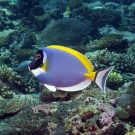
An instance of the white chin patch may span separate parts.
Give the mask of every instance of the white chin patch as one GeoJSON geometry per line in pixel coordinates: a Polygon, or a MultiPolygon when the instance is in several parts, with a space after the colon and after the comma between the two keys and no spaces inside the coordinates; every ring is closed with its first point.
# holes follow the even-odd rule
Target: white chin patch
{"type": "Polygon", "coordinates": [[[38,68],[34,70],[31,70],[31,71],[34,75],[36,77],[41,74],[45,72],[44,71],[42,68],[38,68]]]}

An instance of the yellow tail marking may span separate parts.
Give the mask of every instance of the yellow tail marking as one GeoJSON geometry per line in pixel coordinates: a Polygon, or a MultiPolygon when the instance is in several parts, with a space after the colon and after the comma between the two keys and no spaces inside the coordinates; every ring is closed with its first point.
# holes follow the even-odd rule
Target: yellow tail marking
{"type": "Polygon", "coordinates": [[[67,47],[56,45],[52,45],[47,47],[48,48],[52,48],[61,50],[69,53],[73,55],[78,59],[81,61],[81,62],[86,68],[89,74],[90,73],[93,71],[93,65],[92,64],[84,55],[77,51],[67,47]]]}
{"type": "Polygon", "coordinates": [[[89,74],[84,74],[84,76],[85,76],[92,81],[94,81],[96,74],[96,72],[92,72],[89,74]]]}

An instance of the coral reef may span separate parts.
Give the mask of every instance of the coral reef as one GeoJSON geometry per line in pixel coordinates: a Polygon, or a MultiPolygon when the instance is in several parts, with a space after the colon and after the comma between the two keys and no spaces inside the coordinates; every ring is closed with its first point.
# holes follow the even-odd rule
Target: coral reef
{"type": "Polygon", "coordinates": [[[91,30],[89,24],[88,24],[84,22],[78,21],[74,19],[68,18],[64,18],[66,19],[61,19],[53,21],[50,22],[42,32],[39,39],[38,40],[38,45],[46,46],[51,44],[63,45],[68,46],[72,45],[73,46],[78,45],[78,46],[82,44],[81,42],[83,38],[83,37],[87,36],[87,33],[91,30]],[[56,36],[51,36],[54,35],[56,36]],[[63,30],[64,28],[64,32],[63,30]],[[77,34],[74,34],[75,33],[77,34]]]}
{"type": "Polygon", "coordinates": [[[19,99],[16,97],[15,97],[11,99],[0,99],[0,117],[8,114],[12,114],[17,112],[21,110],[23,108],[29,105],[30,104],[26,101],[22,101],[24,100],[19,99]]]}
{"type": "Polygon", "coordinates": [[[34,25],[36,25],[36,29],[39,30],[43,30],[43,29],[46,25],[47,22],[49,18],[49,14],[47,13],[45,13],[44,8],[41,6],[38,5],[34,6],[32,10],[30,12],[29,17],[28,17],[31,22],[33,22],[34,25]]]}
{"type": "Polygon", "coordinates": [[[106,49],[102,50],[100,50],[92,52],[89,52],[84,55],[89,58],[92,62],[93,61],[99,65],[99,67],[103,67],[101,68],[108,66],[115,66],[115,70],[116,69],[119,71],[127,72],[131,71],[129,72],[133,73],[135,72],[134,69],[134,56],[130,55],[126,55],[125,53],[119,53],[111,52],[106,49]]]}
{"type": "Polygon", "coordinates": [[[0,87],[0,135],[82,135],[134,135],[135,115],[135,48],[135,7],[134,0],[100,0],[96,1],[92,0],[41,0],[0,0],[1,7],[0,8],[0,87]],[[115,67],[106,80],[106,94],[102,93],[98,87],[93,83],[82,91],[68,92],[58,90],[55,92],[50,92],[31,75],[27,68],[32,58],[38,50],[51,44],[58,45],[63,45],[74,49],[84,54],[92,63],[96,72],[111,66],[115,67]]]}
{"type": "Polygon", "coordinates": [[[116,90],[117,89],[121,86],[122,86],[122,85],[124,81],[123,80],[123,76],[116,72],[111,72],[107,79],[107,87],[111,87],[111,88],[116,90]]]}
{"type": "Polygon", "coordinates": [[[32,45],[36,44],[37,39],[36,41],[36,35],[34,34],[35,33],[25,28],[21,28],[21,29],[14,31],[8,35],[8,37],[9,45],[10,49],[15,49],[20,48],[25,49],[23,48],[27,49],[31,49],[32,47],[32,45]]]}
{"type": "Polygon", "coordinates": [[[57,107],[55,105],[49,104],[42,104],[44,105],[39,105],[32,107],[32,109],[34,112],[35,113],[39,113],[39,111],[42,111],[47,114],[45,115],[48,116],[51,114],[49,113],[55,113],[53,112],[57,111],[57,107]]]}
{"type": "Polygon", "coordinates": [[[32,49],[22,49],[18,48],[20,49],[16,49],[12,50],[14,51],[14,53],[18,59],[19,61],[23,61],[29,59],[30,57],[35,55],[36,51],[32,49]]]}
{"type": "Polygon", "coordinates": [[[119,12],[111,10],[113,9],[101,8],[93,9],[93,10],[87,7],[80,7],[72,11],[72,17],[77,18],[83,20],[91,20],[92,23],[94,28],[98,27],[102,27],[106,25],[113,25],[114,27],[118,27],[120,25],[121,21],[121,17],[119,13],[119,12]]]}
{"type": "Polygon", "coordinates": [[[8,35],[9,37],[10,33],[14,32],[14,30],[12,30],[8,29],[10,30],[5,30],[1,32],[0,33],[0,47],[7,47],[9,44],[8,35]]]}
{"type": "Polygon", "coordinates": [[[9,59],[11,55],[11,52],[7,49],[3,47],[0,49],[0,63],[3,64],[9,62],[9,59]]]}
{"type": "MultiPolygon", "coordinates": [[[[5,65],[1,65],[0,68],[0,80],[7,85],[7,88],[10,87],[10,89],[14,90],[18,90],[23,92],[26,93],[31,93],[35,91],[35,87],[34,89],[31,84],[28,84],[30,83],[25,81],[22,79],[23,78],[11,69],[13,68],[8,67],[5,65]]],[[[2,87],[6,87],[2,85],[1,88],[1,89],[5,89],[7,91],[5,88],[2,87]]]]}
{"type": "Polygon", "coordinates": [[[105,36],[100,39],[95,41],[95,44],[99,46],[101,47],[99,48],[106,48],[111,50],[112,52],[112,50],[117,51],[121,51],[121,49],[123,53],[124,51],[128,45],[128,43],[126,39],[123,39],[122,35],[118,34],[111,34],[106,36],[105,36]]]}
{"type": "Polygon", "coordinates": [[[80,0],[70,0],[68,6],[71,10],[79,7],[83,5],[82,4],[80,0]]]}

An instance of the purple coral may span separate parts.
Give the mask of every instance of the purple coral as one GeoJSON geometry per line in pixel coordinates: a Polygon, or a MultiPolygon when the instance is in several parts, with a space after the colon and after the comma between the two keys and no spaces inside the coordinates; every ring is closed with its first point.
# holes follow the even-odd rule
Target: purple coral
{"type": "Polygon", "coordinates": [[[103,112],[99,115],[101,116],[99,120],[100,124],[102,124],[104,126],[102,130],[103,130],[107,127],[111,125],[113,122],[113,120],[112,120],[115,114],[115,110],[112,108],[107,106],[106,104],[100,103],[99,107],[97,108],[101,111],[103,112]]]}
{"type": "Polygon", "coordinates": [[[51,110],[51,109],[55,109],[56,107],[54,105],[50,104],[45,104],[41,105],[38,105],[32,108],[32,109],[34,112],[35,113],[39,113],[39,111],[41,111],[45,112],[47,116],[48,116],[51,110]]]}

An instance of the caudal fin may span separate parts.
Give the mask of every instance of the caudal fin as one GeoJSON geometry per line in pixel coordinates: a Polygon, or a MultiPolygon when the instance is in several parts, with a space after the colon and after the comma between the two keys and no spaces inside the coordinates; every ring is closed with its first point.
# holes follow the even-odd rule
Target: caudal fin
{"type": "Polygon", "coordinates": [[[98,72],[96,74],[94,81],[99,87],[102,91],[103,93],[107,92],[105,90],[106,83],[106,80],[108,76],[113,69],[115,67],[110,67],[106,69],[98,72]]]}

